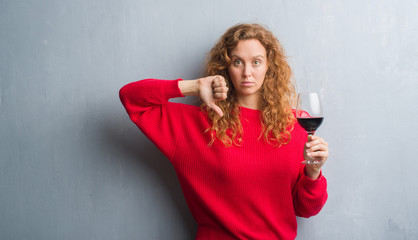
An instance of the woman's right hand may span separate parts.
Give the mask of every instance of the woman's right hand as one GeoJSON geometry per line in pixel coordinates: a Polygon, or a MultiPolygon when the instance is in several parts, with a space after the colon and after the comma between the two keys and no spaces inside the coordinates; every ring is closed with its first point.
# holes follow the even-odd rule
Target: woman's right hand
{"type": "Polygon", "coordinates": [[[191,80],[179,81],[179,87],[182,94],[186,96],[189,95],[198,95],[201,100],[211,109],[214,111],[221,117],[223,116],[223,112],[216,104],[216,102],[221,101],[226,99],[228,90],[226,83],[225,77],[219,75],[215,75],[197,79],[198,80],[191,80]]]}
{"type": "Polygon", "coordinates": [[[216,104],[216,102],[224,100],[227,98],[228,86],[227,88],[225,77],[218,75],[210,76],[198,79],[198,95],[203,102],[211,109],[214,111],[221,117],[223,116],[223,112],[216,104]]]}

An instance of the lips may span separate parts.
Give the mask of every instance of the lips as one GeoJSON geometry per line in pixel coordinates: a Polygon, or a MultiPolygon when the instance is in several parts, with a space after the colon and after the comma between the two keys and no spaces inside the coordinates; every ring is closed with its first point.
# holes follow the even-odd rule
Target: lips
{"type": "Polygon", "coordinates": [[[241,82],[241,85],[243,86],[250,87],[248,86],[253,86],[256,84],[253,82],[241,82]]]}

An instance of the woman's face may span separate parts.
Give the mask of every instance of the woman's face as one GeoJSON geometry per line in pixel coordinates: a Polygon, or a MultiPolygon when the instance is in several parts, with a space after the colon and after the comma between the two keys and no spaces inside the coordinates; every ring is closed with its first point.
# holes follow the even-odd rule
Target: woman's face
{"type": "Polygon", "coordinates": [[[246,107],[257,106],[259,95],[259,91],[263,84],[268,67],[266,52],[266,50],[262,44],[256,39],[252,39],[248,40],[241,40],[236,47],[230,53],[230,57],[232,61],[231,65],[228,68],[229,74],[237,95],[238,103],[242,106],[246,107]]]}

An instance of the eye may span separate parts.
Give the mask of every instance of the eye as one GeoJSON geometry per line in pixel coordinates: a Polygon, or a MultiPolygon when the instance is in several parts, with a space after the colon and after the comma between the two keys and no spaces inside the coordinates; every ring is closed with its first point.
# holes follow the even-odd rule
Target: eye
{"type": "Polygon", "coordinates": [[[241,65],[241,60],[237,60],[239,59],[235,60],[234,59],[233,64],[237,66],[240,65],[241,65]]]}
{"type": "Polygon", "coordinates": [[[255,60],[254,63],[255,66],[257,66],[261,64],[261,61],[259,60],[255,60]]]}

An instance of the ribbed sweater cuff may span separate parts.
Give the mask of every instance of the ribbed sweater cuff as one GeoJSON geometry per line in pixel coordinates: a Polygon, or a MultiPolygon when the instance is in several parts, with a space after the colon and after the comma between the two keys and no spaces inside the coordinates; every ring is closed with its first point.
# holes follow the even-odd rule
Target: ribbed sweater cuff
{"type": "Polygon", "coordinates": [[[303,184],[303,186],[307,189],[313,189],[317,188],[317,187],[322,185],[322,183],[325,179],[322,174],[322,170],[321,169],[319,177],[315,180],[313,180],[306,175],[306,173],[304,173],[303,184]]]}
{"type": "Polygon", "coordinates": [[[165,91],[165,96],[167,96],[169,98],[185,97],[181,92],[178,85],[178,82],[184,80],[179,78],[180,79],[173,80],[169,80],[164,83],[165,84],[166,84],[164,88],[160,88],[164,91],[165,91]]]}

